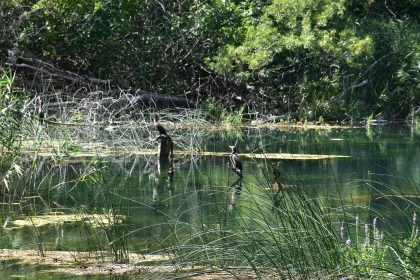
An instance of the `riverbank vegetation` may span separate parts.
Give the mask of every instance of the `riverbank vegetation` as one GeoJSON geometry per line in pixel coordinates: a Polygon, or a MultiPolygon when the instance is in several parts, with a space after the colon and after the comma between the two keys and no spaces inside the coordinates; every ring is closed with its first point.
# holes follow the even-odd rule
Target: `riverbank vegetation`
{"type": "Polygon", "coordinates": [[[135,95],[145,92],[185,98],[198,104],[217,99],[218,115],[223,108],[229,111],[238,110],[262,116],[291,114],[300,120],[317,121],[321,116],[325,121],[358,120],[369,117],[388,120],[416,119],[419,109],[419,26],[418,15],[420,7],[418,2],[341,0],[333,2],[321,0],[290,1],[286,0],[258,1],[221,1],[217,0],[164,2],[112,1],[91,0],[81,1],[7,0],[2,2],[0,21],[0,61],[2,68],[9,66],[18,72],[16,85],[28,95],[35,94],[44,95],[48,104],[51,93],[63,88],[62,95],[77,92],[87,95],[97,90],[103,91],[113,89],[111,96],[116,99],[123,90],[135,95]]]}

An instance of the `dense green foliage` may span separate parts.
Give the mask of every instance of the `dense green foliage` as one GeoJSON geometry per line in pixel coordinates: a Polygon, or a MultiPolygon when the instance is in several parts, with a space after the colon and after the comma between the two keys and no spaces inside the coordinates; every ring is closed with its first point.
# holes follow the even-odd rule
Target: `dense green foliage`
{"type": "Polygon", "coordinates": [[[143,1],[63,0],[3,0],[0,12],[0,60],[3,65],[8,59],[8,49],[24,57],[31,57],[52,63],[59,68],[97,78],[110,79],[121,88],[133,87],[171,95],[185,95],[196,102],[214,96],[226,107],[242,106],[254,111],[277,114],[296,111],[301,119],[357,119],[380,114],[385,119],[404,119],[417,111],[420,107],[419,71],[420,59],[419,39],[420,29],[418,15],[420,11],[420,1],[378,1],[344,0],[335,1],[311,0],[232,1],[228,0],[143,1]]]}

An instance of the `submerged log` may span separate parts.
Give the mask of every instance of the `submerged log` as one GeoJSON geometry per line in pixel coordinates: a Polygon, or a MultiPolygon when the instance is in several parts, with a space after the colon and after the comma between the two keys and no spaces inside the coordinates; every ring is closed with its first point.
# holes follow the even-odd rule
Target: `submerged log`
{"type": "Polygon", "coordinates": [[[177,97],[167,96],[155,93],[151,93],[143,91],[140,91],[141,94],[133,97],[131,101],[132,104],[140,102],[141,103],[146,104],[150,107],[152,105],[165,106],[172,107],[195,108],[196,108],[195,103],[186,99],[181,97],[177,97]]]}
{"type": "Polygon", "coordinates": [[[161,159],[168,159],[168,158],[170,154],[172,158],[173,156],[173,152],[174,144],[170,136],[168,135],[161,135],[157,138],[158,144],[158,158],[161,159]]]}

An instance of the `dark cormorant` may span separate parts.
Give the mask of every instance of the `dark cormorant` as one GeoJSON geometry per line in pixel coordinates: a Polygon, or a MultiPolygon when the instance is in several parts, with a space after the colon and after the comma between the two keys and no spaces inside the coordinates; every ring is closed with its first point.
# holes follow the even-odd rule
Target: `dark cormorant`
{"type": "Polygon", "coordinates": [[[229,146],[232,150],[231,156],[230,157],[232,165],[232,168],[239,177],[242,177],[242,168],[243,170],[242,162],[239,157],[236,153],[236,146],[229,146]]]}
{"type": "Polygon", "coordinates": [[[163,135],[167,135],[167,133],[165,129],[159,122],[159,118],[157,114],[155,114],[154,117],[154,124],[157,130],[158,130],[160,135],[165,134],[163,135]]]}
{"type": "Polygon", "coordinates": [[[162,142],[162,135],[165,135],[167,138],[169,142],[169,147],[171,155],[172,158],[173,156],[173,154],[174,144],[171,137],[168,135],[165,129],[159,122],[159,116],[156,114],[155,114],[153,119],[154,121],[154,125],[159,132],[159,137],[157,137],[157,141],[159,138],[162,142]]]}
{"type": "Polygon", "coordinates": [[[40,100],[40,104],[38,110],[38,115],[40,123],[43,124],[43,122],[45,118],[45,114],[43,108],[43,104],[42,100],[40,100]]]}

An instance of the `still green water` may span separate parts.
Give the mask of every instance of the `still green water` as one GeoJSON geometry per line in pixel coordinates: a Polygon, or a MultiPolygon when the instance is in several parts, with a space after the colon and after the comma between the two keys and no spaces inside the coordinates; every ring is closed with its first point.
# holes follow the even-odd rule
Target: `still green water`
{"type": "MultiPolygon", "coordinates": [[[[2,249],[36,249],[36,240],[42,240],[45,250],[80,251],[106,250],[109,241],[100,230],[93,232],[92,227],[84,222],[70,222],[47,224],[39,228],[36,234],[32,226],[12,227],[13,221],[29,215],[40,215],[58,212],[64,214],[81,214],[88,218],[95,214],[112,213],[125,216],[124,224],[111,234],[126,235],[131,252],[152,253],[159,249],[159,243],[171,242],[169,237],[177,230],[180,236],[195,227],[205,227],[210,220],[220,220],[225,213],[221,209],[229,212],[234,208],[243,212],[254,205],[257,197],[262,199],[273,179],[272,173],[264,177],[273,165],[305,185],[317,188],[327,195],[340,195],[345,200],[365,206],[372,198],[372,190],[368,189],[362,180],[377,180],[384,184],[376,184],[374,193],[387,192],[386,185],[394,185],[408,193],[420,183],[420,133],[414,128],[400,125],[395,126],[375,126],[369,131],[365,128],[298,129],[294,128],[270,129],[243,129],[241,135],[230,136],[222,133],[213,133],[196,138],[192,146],[195,153],[182,155],[176,154],[172,162],[159,162],[154,155],[128,154],[115,153],[111,157],[101,158],[102,162],[86,168],[91,158],[86,158],[84,163],[77,159],[53,168],[47,159],[42,159],[37,167],[37,183],[29,188],[23,188],[10,198],[4,198],[1,210],[1,222],[4,226],[1,231],[2,249]],[[276,160],[241,157],[244,165],[242,190],[233,184],[239,178],[228,168],[229,156],[201,156],[200,152],[228,152],[238,138],[239,154],[289,153],[296,154],[340,155],[349,157],[305,160],[276,159],[276,160]],[[82,174],[107,166],[103,175],[98,177],[83,176],[84,180],[80,180],[82,174]],[[170,166],[174,169],[173,183],[168,180],[167,173],[170,166]],[[175,221],[179,228],[168,227],[175,221]]],[[[24,265],[2,263],[0,274],[4,280],[13,275],[17,277],[21,275],[36,278],[36,269],[25,269],[24,265]]],[[[67,279],[65,275],[57,275],[56,279],[67,279]]],[[[19,185],[24,185],[26,178],[22,177],[19,185]]],[[[78,279],[90,279],[87,275],[78,279]]],[[[376,200],[380,208],[381,199],[376,200]]],[[[178,138],[174,135],[175,144],[178,138]]]]}

